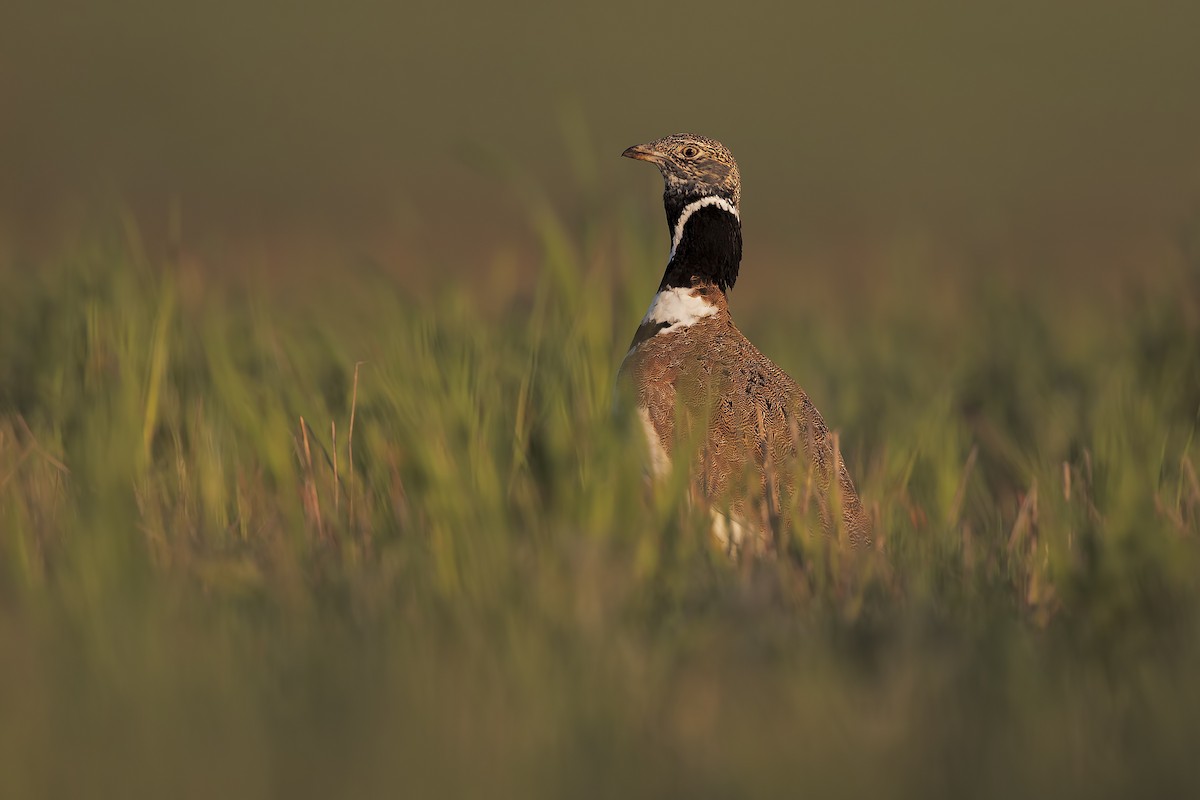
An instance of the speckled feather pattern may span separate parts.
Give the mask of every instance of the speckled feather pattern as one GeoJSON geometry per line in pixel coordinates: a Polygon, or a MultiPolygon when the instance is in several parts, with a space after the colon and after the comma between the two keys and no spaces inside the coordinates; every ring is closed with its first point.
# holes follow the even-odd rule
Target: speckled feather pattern
{"type": "Polygon", "coordinates": [[[665,181],[664,201],[674,244],[666,271],[658,295],[636,333],[619,375],[635,398],[653,453],[678,457],[686,447],[696,495],[714,509],[714,535],[738,529],[754,541],[730,543],[770,553],[795,519],[818,519],[825,533],[843,532],[853,547],[871,544],[871,523],[826,423],[801,387],[751,343],[732,321],[725,291],[733,284],[741,257],[740,176],[731,152],[717,141],[689,134],[676,134],[625,152],[658,165],[665,181]],[[707,197],[723,198],[734,206],[723,210],[715,202],[677,227],[683,209],[707,197]],[[680,324],[671,314],[654,311],[675,307],[691,309],[687,324],[680,324]],[[664,292],[674,292],[667,306],[664,292]],[[734,237],[722,232],[732,225],[734,237]]]}
{"type": "Polygon", "coordinates": [[[733,323],[724,295],[714,287],[698,286],[717,310],[691,325],[649,337],[634,345],[622,368],[622,378],[630,381],[638,408],[644,409],[657,440],[651,443],[653,452],[664,451],[673,457],[681,445],[690,447],[697,492],[757,534],[759,550],[773,550],[773,534],[785,531],[794,515],[819,516],[824,532],[836,531],[834,509],[840,505],[841,526],[853,547],[870,544],[871,524],[824,420],[801,387],[751,343],[733,323]]]}
{"type": "Polygon", "coordinates": [[[687,194],[702,188],[701,194],[717,194],[730,200],[735,207],[740,206],[741,190],[739,168],[730,150],[717,140],[694,134],[681,133],[667,136],[649,144],[661,152],[681,155],[689,146],[697,149],[697,155],[690,159],[676,158],[663,171],[667,193],[687,194]]]}

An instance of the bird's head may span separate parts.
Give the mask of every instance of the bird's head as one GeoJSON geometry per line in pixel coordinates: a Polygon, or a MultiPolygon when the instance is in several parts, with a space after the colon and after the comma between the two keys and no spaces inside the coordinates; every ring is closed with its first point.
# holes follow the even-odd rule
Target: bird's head
{"type": "Polygon", "coordinates": [[[648,143],[630,147],[621,154],[625,157],[651,162],[657,165],[664,179],[666,200],[670,206],[673,201],[685,203],[707,196],[719,196],[737,208],[740,201],[740,176],[737,164],[728,148],[716,140],[693,134],[682,133],[670,135],[648,143]]]}
{"type": "Polygon", "coordinates": [[[732,287],[737,278],[742,252],[742,239],[739,207],[740,197],[740,176],[737,164],[729,150],[717,140],[692,134],[674,134],[649,143],[627,148],[622,156],[657,164],[664,179],[664,206],[672,243],[668,263],[660,288],[693,287],[702,284],[716,285],[723,293],[732,287]]]}

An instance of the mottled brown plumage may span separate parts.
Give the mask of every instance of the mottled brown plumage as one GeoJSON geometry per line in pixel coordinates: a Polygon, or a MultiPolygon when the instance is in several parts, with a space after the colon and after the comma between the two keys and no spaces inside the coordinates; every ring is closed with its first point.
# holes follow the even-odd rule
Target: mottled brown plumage
{"type": "Polygon", "coordinates": [[[772,551],[795,519],[815,519],[826,533],[843,533],[854,547],[870,544],[871,524],[825,422],[800,386],[749,342],[732,321],[725,292],[735,282],[741,254],[740,179],[734,158],[720,142],[688,134],[679,134],[627,150],[624,155],[658,164],[665,178],[664,202],[672,235],[672,252],[657,295],[639,328],[620,371],[620,379],[633,396],[645,427],[655,472],[660,472],[683,447],[688,454],[696,494],[714,510],[714,533],[732,550],[751,545],[761,551],[772,551]]]}

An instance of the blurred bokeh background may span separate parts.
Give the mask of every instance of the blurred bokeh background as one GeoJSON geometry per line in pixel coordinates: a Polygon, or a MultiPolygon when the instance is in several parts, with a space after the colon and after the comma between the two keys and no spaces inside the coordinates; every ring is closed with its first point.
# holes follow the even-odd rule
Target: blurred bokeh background
{"type": "Polygon", "coordinates": [[[247,249],[283,264],[328,245],[403,269],[460,278],[491,267],[501,241],[520,272],[526,240],[518,180],[538,189],[566,216],[594,214],[598,204],[628,203],[658,224],[657,176],[617,158],[623,147],[683,129],[706,133],[729,143],[743,166],[748,258],[791,266],[808,259],[870,270],[872,245],[926,235],[942,248],[990,252],[990,264],[1131,269],[1193,214],[1200,192],[1200,6],[1162,2],[1013,2],[991,7],[941,2],[746,4],[701,0],[685,3],[389,3],[355,0],[337,5],[223,0],[202,4],[9,0],[0,29],[0,240],[10,252],[43,248],[119,202],[133,213],[149,241],[165,239],[174,215],[196,253],[219,241],[226,255],[247,249]]]}
{"type": "Polygon", "coordinates": [[[0,797],[725,797],[762,796],[1057,797],[1199,796],[1200,610],[1200,4],[1121,1],[745,3],[494,3],[4,0],[0,5],[0,797]],[[788,559],[732,562],[710,545],[707,513],[688,501],[681,475],[647,492],[635,419],[612,412],[614,373],[660,274],[667,246],[656,170],[619,158],[624,147],[686,129],[726,141],[743,167],[746,262],[732,300],[737,322],[822,408],[878,525],[874,551],[839,549],[826,537],[796,537],[788,559]]]}

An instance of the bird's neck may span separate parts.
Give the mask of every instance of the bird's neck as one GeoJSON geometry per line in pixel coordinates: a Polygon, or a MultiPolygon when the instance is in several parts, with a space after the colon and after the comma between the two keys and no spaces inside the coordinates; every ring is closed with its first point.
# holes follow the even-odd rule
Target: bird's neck
{"type": "Polygon", "coordinates": [[[733,286],[738,275],[742,253],[742,239],[739,213],[736,206],[728,200],[715,194],[678,198],[669,194],[664,198],[668,222],[672,236],[670,257],[659,290],[707,285],[714,285],[723,293],[733,286]]]}

